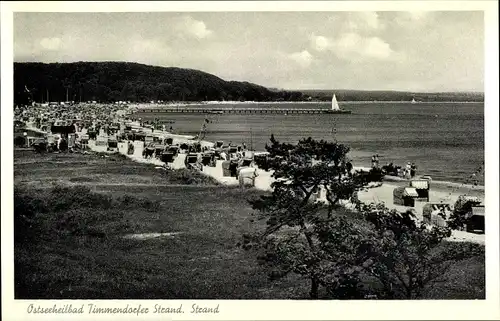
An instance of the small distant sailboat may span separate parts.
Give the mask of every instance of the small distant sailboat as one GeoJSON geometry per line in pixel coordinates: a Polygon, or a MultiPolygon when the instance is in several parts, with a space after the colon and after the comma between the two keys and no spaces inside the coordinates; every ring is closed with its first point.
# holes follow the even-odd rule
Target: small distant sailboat
{"type": "Polygon", "coordinates": [[[336,96],[337,95],[333,94],[332,101],[331,110],[328,111],[328,113],[341,114],[349,114],[352,112],[350,111],[341,109],[336,98],[336,96]]]}
{"type": "Polygon", "coordinates": [[[334,111],[339,111],[340,109],[339,105],[336,98],[336,97],[335,93],[332,98],[332,106],[331,110],[334,111]]]}
{"type": "Polygon", "coordinates": [[[414,97],[411,102],[413,104],[417,103],[414,97]]]}

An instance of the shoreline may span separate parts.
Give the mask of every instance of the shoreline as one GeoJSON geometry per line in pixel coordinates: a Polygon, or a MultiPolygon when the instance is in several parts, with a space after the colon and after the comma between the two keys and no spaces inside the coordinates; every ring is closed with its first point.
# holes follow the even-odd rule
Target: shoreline
{"type": "MultiPolygon", "coordinates": [[[[484,192],[485,190],[485,186],[483,185],[475,185],[471,184],[448,181],[433,180],[429,183],[434,186],[435,185],[439,186],[443,188],[465,188],[477,190],[484,192]]],[[[389,183],[393,183],[399,185],[398,183],[408,182],[408,180],[401,177],[392,176],[386,175],[383,180],[389,183]]],[[[370,169],[364,168],[364,170],[368,170],[370,169]]]]}
{"type": "MultiPolygon", "coordinates": [[[[444,190],[447,190],[451,188],[456,189],[470,189],[478,191],[482,191],[484,194],[485,188],[483,185],[475,185],[456,182],[450,181],[446,181],[432,180],[431,183],[433,186],[437,186],[444,190]]],[[[154,134],[154,136],[164,136],[170,138],[172,138],[178,142],[181,143],[192,141],[192,135],[188,135],[174,134],[169,132],[157,131],[154,134]]],[[[409,180],[401,177],[393,176],[386,175],[383,181],[395,186],[401,186],[409,180]]],[[[31,124],[27,124],[26,129],[29,130],[44,134],[49,134],[35,127],[31,126],[31,124]]],[[[352,170],[359,170],[368,171],[372,168],[364,166],[354,166],[352,170]]],[[[215,145],[215,143],[208,141],[203,140],[199,142],[204,146],[208,146],[211,147],[215,145]]],[[[263,153],[258,151],[254,151],[254,153],[263,153]]]]}
{"type": "MultiPolygon", "coordinates": [[[[445,184],[438,184],[435,189],[431,183],[430,197],[429,202],[416,202],[414,207],[409,207],[394,205],[392,201],[394,188],[405,185],[409,181],[402,180],[400,181],[384,181],[378,186],[367,187],[363,190],[359,191],[358,196],[359,200],[365,204],[376,203],[383,203],[386,207],[400,211],[413,210],[418,220],[422,220],[423,206],[428,203],[442,203],[449,204],[453,206],[458,196],[465,194],[479,197],[484,202],[484,190],[467,190],[467,187],[462,187],[462,191],[451,189],[445,184]]],[[[224,186],[238,186],[240,182],[234,177],[227,177],[222,175],[222,161],[218,160],[215,167],[204,166],[200,173],[211,177],[224,186]]],[[[157,159],[144,159],[142,156],[141,142],[136,142],[140,144],[134,144],[134,155],[127,155],[126,150],[126,143],[119,143],[118,153],[123,154],[133,161],[141,163],[154,165],[163,168],[164,163],[157,159]]],[[[485,245],[485,234],[475,234],[457,230],[453,230],[451,236],[444,240],[456,242],[471,242],[485,245]]],[[[255,179],[255,183],[253,188],[264,191],[272,191],[271,184],[273,180],[272,173],[257,168],[258,175],[255,179]]],[[[185,168],[184,161],[186,154],[179,154],[171,165],[172,170],[185,168]]],[[[354,206],[350,201],[342,201],[340,204],[352,209],[354,206]]],[[[317,198],[318,201],[325,201],[325,197],[322,191],[317,198]]],[[[354,170],[364,169],[355,166],[354,170]]]]}
{"type": "MultiPolygon", "coordinates": [[[[152,107],[158,108],[165,107],[184,107],[191,106],[214,105],[248,105],[269,104],[273,105],[284,104],[331,104],[331,101],[324,100],[326,101],[204,101],[182,102],[154,103],[132,103],[127,106],[142,109],[152,107]]],[[[398,104],[407,103],[412,105],[411,101],[341,101],[340,104],[366,104],[370,103],[377,104],[381,103],[398,104]]],[[[484,101],[429,101],[423,102],[412,103],[415,105],[424,104],[465,104],[484,103],[484,101]]]]}
{"type": "MultiPolygon", "coordinates": [[[[420,221],[421,221],[423,206],[429,202],[416,202],[414,207],[409,207],[394,205],[392,201],[394,188],[407,185],[409,181],[402,178],[390,177],[388,179],[384,179],[380,185],[373,187],[366,187],[358,193],[358,199],[365,204],[374,203],[382,203],[390,209],[395,209],[399,211],[413,210],[420,221]]],[[[431,186],[429,203],[444,203],[453,205],[458,196],[466,194],[479,197],[484,202],[484,186],[477,186],[448,182],[431,181],[431,186]]],[[[118,151],[107,151],[107,146],[96,146],[94,140],[89,140],[89,148],[94,152],[117,153],[124,155],[134,162],[154,165],[158,168],[164,168],[165,164],[158,159],[154,158],[143,159],[142,153],[144,146],[144,142],[140,141],[133,142],[134,146],[134,153],[130,155],[127,152],[128,141],[118,143],[118,151]]],[[[239,182],[235,177],[231,177],[223,176],[222,164],[223,160],[217,160],[215,167],[203,166],[201,173],[211,177],[224,186],[238,186],[239,182]]],[[[253,188],[264,191],[271,191],[272,177],[272,172],[268,172],[258,168],[256,171],[258,175],[255,179],[255,183],[253,188]]],[[[485,235],[469,233],[461,231],[452,231],[452,236],[446,240],[453,241],[467,241],[476,243],[485,244],[485,235]]],[[[184,162],[186,154],[180,153],[171,164],[171,169],[181,169],[185,168],[184,162]]],[[[344,201],[340,203],[348,208],[352,208],[353,204],[348,201],[344,201]]],[[[320,193],[317,198],[318,201],[325,201],[324,191],[320,193]]],[[[370,170],[366,167],[358,167],[354,166],[353,170],[370,170]]],[[[173,137],[177,136],[177,139],[186,140],[176,134],[169,134],[173,137]]],[[[205,143],[213,145],[210,141],[205,143]]]]}

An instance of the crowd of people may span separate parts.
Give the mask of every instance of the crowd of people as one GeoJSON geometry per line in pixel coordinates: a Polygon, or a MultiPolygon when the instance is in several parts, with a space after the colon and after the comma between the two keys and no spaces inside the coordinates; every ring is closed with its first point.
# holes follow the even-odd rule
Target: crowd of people
{"type": "MultiPolygon", "coordinates": [[[[193,137],[178,135],[171,135],[173,130],[171,121],[162,122],[158,119],[146,120],[134,120],[122,105],[86,103],[88,104],[35,104],[31,106],[16,106],[15,111],[15,123],[42,134],[38,139],[30,144],[37,152],[70,152],[90,149],[89,141],[92,141],[96,150],[119,151],[118,144],[124,141],[126,149],[121,151],[129,155],[134,155],[137,147],[136,141],[143,141],[142,158],[158,158],[168,167],[180,153],[186,154],[186,167],[200,169],[204,166],[214,166],[218,160],[223,162],[223,176],[229,176],[237,178],[243,186],[249,180],[253,182],[257,173],[255,169],[247,170],[253,161],[253,154],[248,149],[245,143],[236,145],[231,142],[227,144],[220,142],[202,145],[200,136],[193,137]]],[[[207,119],[202,129],[206,129],[207,119]]],[[[201,130],[200,135],[205,131],[201,130]]]]}
{"type": "MultiPolygon", "coordinates": [[[[113,140],[121,141],[126,140],[145,140],[146,135],[156,130],[165,131],[167,126],[170,122],[161,123],[160,120],[135,122],[134,130],[126,124],[134,123],[130,116],[134,108],[116,104],[78,103],[55,103],[35,104],[14,107],[14,122],[19,126],[37,133],[33,146],[33,142],[25,131],[23,139],[29,145],[40,151],[58,151],[71,150],[79,148],[85,149],[89,140],[95,140],[100,136],[106,136],[113,140]],[[39,133],[44,134],[41,138],[39,133]]],[[[174,130],[171,125],[170,131],[174,130]]]]}

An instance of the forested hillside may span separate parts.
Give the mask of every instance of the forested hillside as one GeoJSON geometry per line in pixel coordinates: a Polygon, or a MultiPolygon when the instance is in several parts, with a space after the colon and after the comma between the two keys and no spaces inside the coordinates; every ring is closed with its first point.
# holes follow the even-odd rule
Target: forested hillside
{"type": "Polygon", "coordinates": [[[166,102],[173,101],[299,101],[311,100],[328,101],[334,92],[340,101],[411,101],[413,98],[418,101],[484,101],[484,93],[420,93],[389,91],[331,90],[306,90],[298,91],[269,88],[246,82],[227,81],[211,74],[196,70],[171,67],[161,67],[125,62],[77,62],[75,63],[14,63],[14,99],[17,104],[27,103],[30,99],[37,102],[56,101],[93,101],[106,102],[123,101],[144,102],[161,100],[166,102]]]}
{"type": "Polygon", "coordinates": [[[119,62],[79,62],[75,63],[14,63],[14,81],[15,101],[20,102],[26,99],[26,88],[30,91],[33,101],[47,101],[47,93],[50,101],[66,101],[64,100],[83,101],[95,100],[101,102],[124,101],[145,102],[153,100],[174,101],[236,100],[245,101],[297,101],[305,99],[300,92],[284,91],[272,91],[262,86],[246,82],[227,81],[202,71],[170,67],[166,68],[133,63],[119,62]]]}

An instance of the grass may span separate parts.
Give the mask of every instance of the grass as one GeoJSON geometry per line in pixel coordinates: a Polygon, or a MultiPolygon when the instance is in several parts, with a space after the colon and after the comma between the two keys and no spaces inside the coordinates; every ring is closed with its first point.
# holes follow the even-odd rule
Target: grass
{"type": "MultiPolygon", "coordinates": [[[[108,156],[73,154],[52,154],[40,155],[21,150],[14,153],[15,180],[17,212],[27,213],[27,217],[17,216],[15,254],[15,299],[253,299],[289,299],[308,298],[308,281],[292,276],[277,282],[271,282],[251,251],[244,251],[237,245],[242,239],[242,235],[263,227],[261,222],[255,220],[254,213],[246,200],[264,193],[259,191],[219,186],[214,181],[188,171],[167,172],[145,164],[138,164],[117,155],[108,156]],[[136,240],[123,238],[127,233],[180,232],[172,237],[147,240],[136,240]]],[[[426,298],[484,298],[484,248],[455,243],[444,243],[444,247],[471,246],[470,256],[453,264],[444,282],[427,290],[426,298]]]]}
{"type": "MultiPolygon", "coordinates": [[[[211,188],[167,187],[155,189],[149,198],[143,197],[151,192],[145,187],[126,189],[129,196],[111,197],[119,191],[119,186],[115,186],[105,194],[91,192],[95,199],[91,202],[79,201],[80,197],[65,196],[65,202],[54,202],[48,206],[46,234],[37,238],[38,243],[16,249],[16,298],[233,298],[254,298],[264,296],[271,285],[253,257],[235,245],[243,234],[254,227],[245,218],[249,216],[250,209],[241,210],[240,193],[237,189],[221,189],[218,193],[211,188]],[[123,234],[147,232],[182,232],[173,238],[140,241],[123,239],[123,234]],[[57,222],[70,222],[62,228],[57,222]],[[231,270],[231,278],[226,276],[231,270]]],[[[54,194],[52,190],[37,190],[35,199],[47,194],[54,194]]],[[[70,187],[71,196],[83,191],[79,188],[70,187]]]]}
{"type": "Polygon", "coordinates": [[[72,183],[94,183],[91,185],[114,184],[128,185],[141,184],[151,184],[155,185],[166,184],[201,185],[214,186],[219,185],[216,180],[200,173],[187,170],[181,170],[165,171],[161,169],[157,169],[155,165],[135,163],[123,155],[99,153],[87,154],[72,153],[50,154],[35,154],[30,150],[20,150],[15,152],[14,159],[14,178],[16,184],[28,183],[43,186],[50,186],[51,182],[55,182],[67,184],[72,183]]]}

